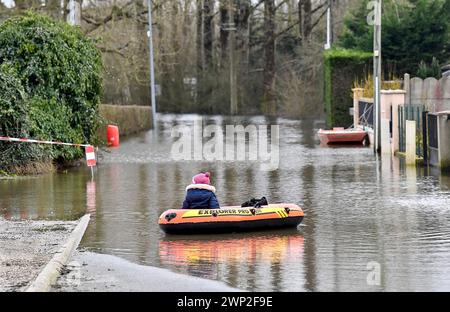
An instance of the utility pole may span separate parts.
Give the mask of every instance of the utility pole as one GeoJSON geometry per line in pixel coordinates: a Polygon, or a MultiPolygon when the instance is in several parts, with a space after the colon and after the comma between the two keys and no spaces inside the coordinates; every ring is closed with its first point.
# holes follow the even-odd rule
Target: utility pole
{"type": "Polygon", "coordinates": [[[382,21],[381,17],[382,13],[382,0],[377,0],[375,11],[374,36],[374,57],[373,61],[374,65],[374,104],[375,108],[374,133],[374,153],[381,153],[381,105],[380,100],[381,94],[380,89],[381,91],[381,35],[382,21]]]}
{"type": "Polygon", "coordinates": [[[238,113],[237,92],[237,80],[236,57],[235,49],[236,43],[236,26],[234,22],[234,0],[229,0],[229,22],[228,29],[230,37],[229,44],[229,48],[230,84],[230,111],[231,115],[235,115],[238,113]]]}
{"type": "Polygon", "coordinates": [[[332,41],[332,18],[332,0],[328,0],[327,15],[327,38],[325,46],[325,50],[327,50],[331,49],[332,41]]]}
{"type": "Polygon", "coordinates": [[[148,24],[149,28],[147,33],[149,45],[149,55],[150,77],[150,85],[151,101],[152,113],[153,129],[156,130],[156,104],[155,85],[154,68],[153,45],[152,21],[152,0],[148,0],[148,24]]]}

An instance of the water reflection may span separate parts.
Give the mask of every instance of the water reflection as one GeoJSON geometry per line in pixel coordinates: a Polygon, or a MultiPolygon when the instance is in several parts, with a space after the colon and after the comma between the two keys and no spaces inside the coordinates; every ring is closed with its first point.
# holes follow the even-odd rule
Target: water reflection
{"type": "Polygon", "coordinates": [[[6,220],[48,219],[71,220],[83,215],[86,208],[86,202],[85,191],[86,183],[89,171],[76,170],[63,174],[50,174],[34,177],[26,177],[15,179],[0,180],[0,212],[6,220]]]}
{"type": "MultiPolygon", "coordinates": [[[[247,289],[254,289],[256,283],[267,283],[266,287],[277,290],[284,281],[287,276],[301,275],[297,268],[303,263],[304,239],[297,231],[291,231],[267,233],[267,232],[247,234],[235,234],[227,237],[205,238],[204,236],[184,238],[180,239],[172,236],[162,239],[159,244],[159,256],[162,265],[173,268],[178,271],[208,278],[224,280],[232,284],[238,284],[247,289]]],[[[302,284],[303,277],[290,282],[302,284]]]]}
{"type": "Polygon", "coordinates": [[[90,214],[92,216],[90,217],[95,217],[96,211],[96,183],[94,179],[90,180],[92,181],[87,181],[86,186],[86,213],[90,214]]]}

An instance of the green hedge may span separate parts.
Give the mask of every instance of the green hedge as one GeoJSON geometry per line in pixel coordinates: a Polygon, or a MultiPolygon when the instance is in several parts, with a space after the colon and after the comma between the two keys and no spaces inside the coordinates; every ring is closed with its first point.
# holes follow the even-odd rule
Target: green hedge
{"type": "MultiPolygon", "coordinates": [[[[152,114],[150,106],[126,105],[111,105],[101,104],[99,111],[101,116],[107,123],[119,126],[120,136],[125,136],[151,129],[152,127],[152,114]]],[[[106,127],[99,130],[98,136],[106,141],[106,127]]]]}
{"type": "Polygon", "coordinates": [[[360,80],[366,76],[372,69],[373,60],[373,54],[356,50],[336,49],[332,49],[324,52],[324,95],[326,119],[328,128],[337,126],[348,127],[353,124],[353,119],[348,110],[353,106],[352,91],[354,80],[360,80]]]}
{"type": "MultiPolygon", "coordinates": [[[[76,143],[95,143],[97,130],[100,122],[98,111],[102,88],[102,65],[101,54],[92,41],[84,35],[80,29],[39,14],[28,12],[23,15],[11,18],[0,25],[0,63],[2,71],[2,79],[8,81],[7,85],[0,90],[0,135],[26,137],[45,140],[55,140],[76,143]]],[[[71,147],[26,147],[22,144],[1,143],[0,148],[3,157],[5,151],[9,151],[9,155],[17,155],[12,159],[4,160],[2,166],[11,165],[24,164],[40,159],[56,160],[62,163],[83,157],[82,149],[71,147]],[[21,154],[20,150],[28,150],[21,154]]]]}

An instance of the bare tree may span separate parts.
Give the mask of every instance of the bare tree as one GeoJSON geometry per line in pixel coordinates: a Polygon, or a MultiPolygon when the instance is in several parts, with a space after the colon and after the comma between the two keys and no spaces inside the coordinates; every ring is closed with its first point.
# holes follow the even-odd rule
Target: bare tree
{"type": "Polygon", "coordinates": [[[267,115],[276,115],[275,89],[274,91],[275,83],[275,14],[275,5],[274,0],[265,0],[264,7],[264,27],[265,33],[264,54],[265,58],[263,86],[262,112],[267,115]]]}
{"type": "Polygon", "coordinates": [[[302,30],[303,28],[303,39],[308,42],[309,42],[311,38],[310,37],[312,30],[312,5],[311,0],[303,0],[303,6],[304,14],[303,25],[302,30]]]}
{"type": "Polygon", "coordinates": [[[220,65],[222,69],[227,58],[228,40],[229,31],[227,26],[229,26],[229,18],[228,14],[229,10],[229,1],[227,0],[220,0],[220,8],[219,6],[220,14],[220,65]]]}
{"type": "Polygon", "coordinates": [[[213,30],[214,0],[203,0],[203,34],[204,60],[206,68],[211,68],[213,64],[212,55],[213,57],[213,35],[214,37],[213,30]]]}
{"type": "Polygon", "coordinates": [[[196,25],[197,35],[196,40],[197,52],[196,50],[197,58],[197,76],[199,77],[201,76],[205,66],[204,65],[203,41],[203,0],[197,0],[197,21],[196,25]]]}
{"type": "MultiPolygon", "coordinates": [[[[239,113],[263,113],[268,115],[283,114],[310,114],[321,111],[320,105],[310,106],[311,100],[316,104],[321,102],[321,54],[325,40],[325,17],[327,5],[333,3],[333,32],[339,34],[345,12],[360,0],[153,0],[153,19],[156,81],[161,87],[163,95],[159,100],[161,110],[180,112],[230,113],[231,109],[230,100],[236,93],[239,113]],[[236,30],[230,31],[230,24],[234,24],[236,30]],[[233,15],[230,20],[230,7],[233,15]]],[[[144,0],[75,0],[82,4],[82,29],[89,37],[93,38],[102,52],[105,66],[105,92],[104,101],[119,104],[137,104],[148,105],[149,90],[147,24],[148,9],[144,0]]],[[[49,15],[56,19],[66,20],[68,0],[45,0],[45,7],[42,0],[17,0],[15,9],[1,8],[1,19],[5,19],[9,13],[14,14],[21,10],[32,9],[49,15]]]]}
{"type": "Polygon", "coordinates": [[[242,71],[242,75],[243,74],[248,72],[249,60],[249,52],[250,34],[249,21],[251,14],[251,0],[238,0],[238,12],[236,25],[237,33],[238,44],[237,49],[239,50],[240,58],[239,56],[242,71]]]}

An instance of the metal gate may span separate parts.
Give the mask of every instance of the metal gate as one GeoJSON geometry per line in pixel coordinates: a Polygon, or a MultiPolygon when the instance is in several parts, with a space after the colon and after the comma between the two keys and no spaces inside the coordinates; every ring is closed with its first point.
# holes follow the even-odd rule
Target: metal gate
{"type": "Polygon", "coordinates": [[[424,153],[423,144],[423,132],[422,130],[423,126],[422,117],[422,113],[424,110],[424,105],[407,105],[403,106],[398,106],[398,114],[399,136],[399,148],[400,152],[405,152],[406,148],[406,121],[411,120],[416,121],[416,155],[423,157],[424,153]]]}
{"type": "Polygon", "coordinates": [[[438,141],[437,122],[437,117],[436,115],[428,114],[428,137],[429,147],[438,149],[438,141]]]}
{"type": "Polygon", "coordinates": [[[374,106],[372,102],[369,102],[360,100],[358,104],[359,106],[359,124],[365,126],[373,128],[373,108],[374,106]]]}
{"type": "Polygon", "coordinates": [[[438,142],[438,119],[437,115],[429,114],[428,115],[427,121],[428,127],[428,139],[429,159],[429,163],[432,164],[438,164],[439,162],[438,147],[439,149],[438,142]]]}

